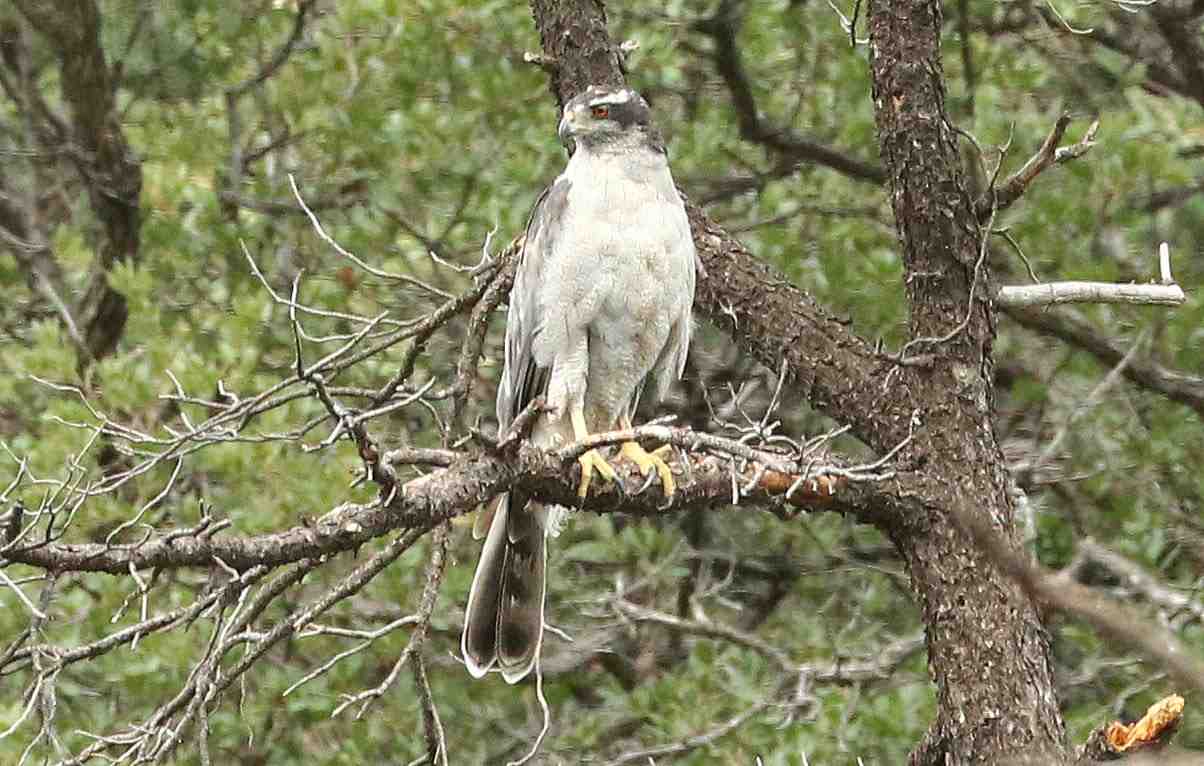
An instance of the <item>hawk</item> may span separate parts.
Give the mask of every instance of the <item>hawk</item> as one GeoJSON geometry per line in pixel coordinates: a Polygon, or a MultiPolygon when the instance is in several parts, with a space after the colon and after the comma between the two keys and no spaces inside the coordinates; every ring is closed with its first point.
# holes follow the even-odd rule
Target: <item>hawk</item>
{"type": "MultiPolygon", "coordinates": [[[[529,219],[508,309],[504,366],[495,403],[500,431],[505,432],[518,414],[536,397],[545,396],[546,408],[535,423],[531,438],[536,445],[554,447],[614,428],[628,428],[647,379],[654,378],[657,400],[682,372],[690,342],[696,254],[685,209],[670,172],[664,142],[652,123],[649,104],[634,90],[591,87],[565,104],[558,135],[573,154],[562,174],[539,197],[529,219]]],[[[562,509],[504,493],[478,518],[477,536],[488,530],[469,594],[461,649],[468,671],[477,678],[496,667],[510,684],[527,676],[537,659],[542,639],[547,535],[557,533],[562,509]]],[[[620,452],[646,475],[655,470],[666,495],[676,491],[672,473],[660,455],[632,442],[621,445],[620,452]]],[[[611,482],[617,475],[597,449],[582,454],[579,496],[585,498],[594,473],[611,482]]]]}

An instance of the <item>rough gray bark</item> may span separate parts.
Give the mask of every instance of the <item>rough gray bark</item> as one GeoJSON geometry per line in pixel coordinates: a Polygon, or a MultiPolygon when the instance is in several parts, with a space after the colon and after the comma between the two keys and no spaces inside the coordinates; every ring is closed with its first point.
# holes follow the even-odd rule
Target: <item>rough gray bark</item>
{"type": "Polygon", "coordinates": [[[922,745],[911,754],[913,764],[997,763],[1009,757],[1039,753],[1065,757],[1063,726],[1055,698],[1047,637],[1031,600],[941,508],[952,508],[964,515],[982,515],[1014,542],[1015,526],[1003,460],[995,437],[992,380],[994,324],[990,295],[990,275],[978,220],[961,171],[956,133],[947,118],[940,48],[941,6],[929,0],[873,1],[869,11],[874,106],[882,156],[887,169],[901,248],[912,338],[942,338],[942,342],[923,344],[932,361],[924,370],[922,428],[909,452],[924,463],[929,482],[924,513],[889,531],[908,566],[926,623],[930,666],[938,690],[938,715],[922,745]]]}

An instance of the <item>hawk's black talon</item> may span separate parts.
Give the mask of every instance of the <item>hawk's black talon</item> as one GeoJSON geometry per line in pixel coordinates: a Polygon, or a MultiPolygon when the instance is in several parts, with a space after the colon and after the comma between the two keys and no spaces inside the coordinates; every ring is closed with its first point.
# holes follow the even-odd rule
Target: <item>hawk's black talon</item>
{"type": "Polygon", "coordinates": [[[645,475],[645,481],[636,493],[637,495],[641,495],[658,479],[659,475],[655,469],[651,469],[645,475]]]}
{"type": "Polygon", "coordinates": [[[630,497],[630,493],[629,493],[623,476],[619,475],[613,483],[618,488],[620,495],[624,498],[630,497]]]}

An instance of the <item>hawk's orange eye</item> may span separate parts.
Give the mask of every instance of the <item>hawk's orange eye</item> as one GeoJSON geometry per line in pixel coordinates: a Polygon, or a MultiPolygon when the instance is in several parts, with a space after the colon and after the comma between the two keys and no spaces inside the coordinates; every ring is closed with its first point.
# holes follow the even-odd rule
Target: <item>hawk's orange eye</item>
{"type": "Polygon", "coordinates": [[[607,117],[609,113],[609,107],[605,105],[599,105],[591,107],[591,116],[597,119],[603,119],[607,117]]]}

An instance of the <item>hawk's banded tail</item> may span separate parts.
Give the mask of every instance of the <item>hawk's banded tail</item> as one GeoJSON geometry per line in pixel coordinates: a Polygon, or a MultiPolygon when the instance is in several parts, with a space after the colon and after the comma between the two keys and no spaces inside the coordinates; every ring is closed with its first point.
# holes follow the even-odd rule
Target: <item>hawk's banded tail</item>
{"type": "Polygon", "coordinates": [[[543,629],[543,611],[546,588],[546,549],[543,508],[529,501],[518,506],[508,494],[498,498],[469,593],[461,649],[467,668],[474,677],[481,677],[496,665],[508,683],[516,683],[529,673],[537,660],[543,629]]]}

